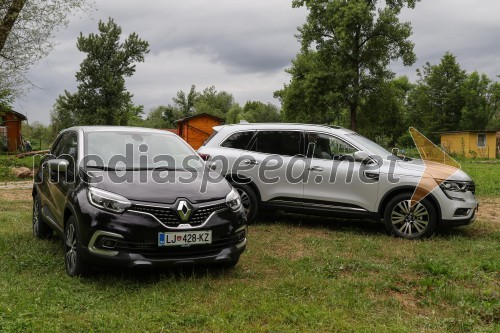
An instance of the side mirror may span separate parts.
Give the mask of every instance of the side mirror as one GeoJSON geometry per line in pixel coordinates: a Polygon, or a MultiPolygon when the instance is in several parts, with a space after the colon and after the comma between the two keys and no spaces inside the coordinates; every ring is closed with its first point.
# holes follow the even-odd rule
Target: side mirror
{"type": "Polygon", "coordinates": [[[391,151],[394,156],[398,156],[399,154],[399,148],[392,148],[392,149],[391,151]]]}
{"type": "Polygon", "coordinates": [[[48,161],[48,163],[50,171],[52,171],[60,173],[65,173],[68,171],[69,163],[67,160],[63,159],[52,159],[48,161]]]}
{"type": "Polygon", "coordinates": [[[372,160],[367,152],[361,151],[355,151],[353,155],[354,161],[359,162],[365,163],[366,164],[370,162],[372,160]]]}

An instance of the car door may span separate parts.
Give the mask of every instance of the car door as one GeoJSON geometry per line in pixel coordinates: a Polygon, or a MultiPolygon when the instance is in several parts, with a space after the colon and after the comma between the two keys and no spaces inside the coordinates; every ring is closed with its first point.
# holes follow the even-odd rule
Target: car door
{"type": "Polygon", "coordinates": [[[326,209],[331,208],[337,210],[349,212],[374,212],[378,194],[378,178],[379,168],[376,163],[367,164],[354,160],[352,154],[358,150],[355,146],[338,137],[330,134],[317,132],[305,132],[305,138],[307,145],[307,162],[309,173],[304,185],[304,200],[308,205],[326,209]]]}
{"type": "Polygon", "coordinates": [[[300,205],[303,198],[303,181],[301,177],[305,168],[304,157],[304,145],[302,131],[282,130],[261,130],[256,133],[249,145],[249,148],[240,155],[239,160],[241,167],[238,174],[252,180],[259,190],[262,202],[279,203],[283,201],[290,201],[296,205],[300,205]]]}
{"type": "Polygon", "coordinates": [[[51,195],[51,212],[57,224],[62,228],[63,222],[63,216],[68,193],[74,186],[76,180],[77,174],[78,148],[78,137],[77,133],[73,131],[69,131],[64,134],[60,141],[60,148],[56,151],[57,155],[56,158],[64,159],[69,162],[68,170],[66,174],[55,174],[49,170],[51,180],[49,183],[49,191],[51,195]]]}

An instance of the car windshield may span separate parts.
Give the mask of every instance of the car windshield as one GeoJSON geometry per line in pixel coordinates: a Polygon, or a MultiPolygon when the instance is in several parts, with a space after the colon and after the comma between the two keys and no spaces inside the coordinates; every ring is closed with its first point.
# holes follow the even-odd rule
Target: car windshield
{"type": "Polygon", "coordinates": [[[361,135],[357,133],[346,134],[349,137],[356,142],[357,142],[368,149],[367,153],[378,156],[385,159],[392,155],[389,151],[376,143],[361,135]]]}
{"type": "Polygon", "coordinates": [[[116,170],[151,170],[155,169],[162,170],[180,170],[193,169],[200,170],[204,164],[200,158],[184,141],[177,137],[172,135],[152,132],[124,131],[98,131],[85,134],[85,158],[83,163],[86,168],[116,170]]]}

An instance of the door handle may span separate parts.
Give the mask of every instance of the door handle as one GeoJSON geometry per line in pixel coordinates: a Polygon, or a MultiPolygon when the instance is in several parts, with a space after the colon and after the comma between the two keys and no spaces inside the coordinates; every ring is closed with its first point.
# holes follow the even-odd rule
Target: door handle
{"type": "Polygon", "coordinates": [[[312,166],[314,167],[310,167],[309,170],[311,171],[315,171],[319,172],[324,171],[324,168],[319,166],[312,166]]]}
{"type": "Polygon", "coordinates": [[[243,163],[245,165],[259,165],[260,163],[258,161],[254,160],[244,160],[243,163]]]}
{"type": "Polygon", "coordinates": [[[375,180],[379,180],[379,175],[380,177],[379,173],[369,172],[365,171],[364,173],[367,178],[375,180]]]}

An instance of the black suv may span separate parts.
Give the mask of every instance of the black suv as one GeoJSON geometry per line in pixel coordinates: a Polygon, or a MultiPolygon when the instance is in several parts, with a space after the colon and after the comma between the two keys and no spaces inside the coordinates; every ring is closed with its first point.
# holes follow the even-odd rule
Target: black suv
{"type": "Polygon", "coordinates": [[[66,271],[71,276],[82,275],[88,272],[91,265],[114,265],[130,267],[188,264],[217,264],[233,267],[246,247],[246,218],[239,194],[224,180],[216,182],[206,180],[215,178],[205,177],[212,172],[189,145],[173,133],[158,130],[124,127],[73,127],[60,133],[53,146],[50,155],[44,157],[36,173],[33,191],[33,235],[38,238],[49,238],[54,231],[64,239],[66,271]]]}

